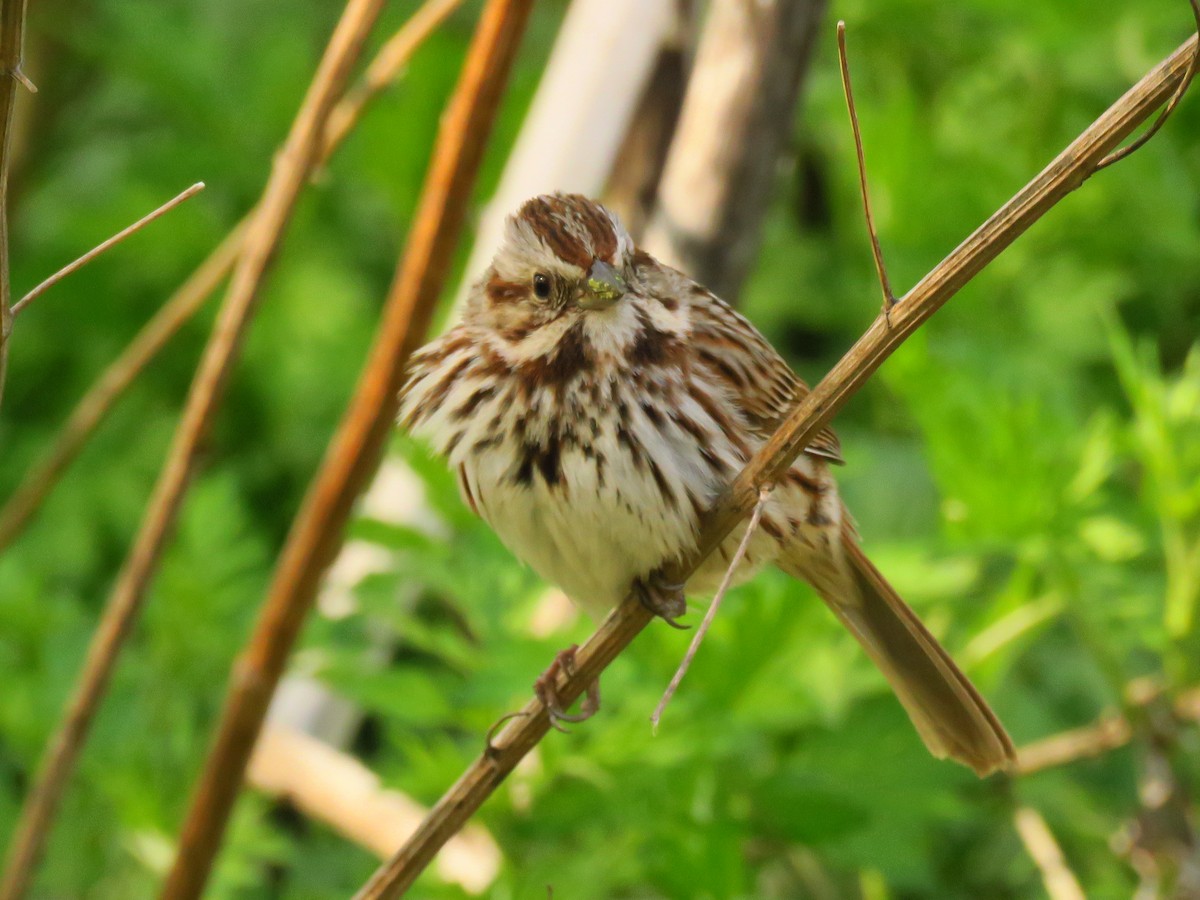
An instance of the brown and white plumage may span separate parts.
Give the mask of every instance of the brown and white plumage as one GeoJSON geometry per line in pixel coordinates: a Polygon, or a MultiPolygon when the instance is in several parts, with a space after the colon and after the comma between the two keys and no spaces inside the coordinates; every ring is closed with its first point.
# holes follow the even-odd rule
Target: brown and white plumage
{"type": "MultiPolygon", "coordinates": [[[[622,599],[634,582],[694,548],[701,515],[808,388],[746,319],[704,288],[637,249],[614,215],[581,195],[534,197],[509,219],[503,244],[471,297],[461,323],[417,354],[403,396],[401,422],[447,457],[468,504],[489,523],[512,552],[590,611],[602,615],[622,599]]],[[[801,456],[773,492],[737,576],[742,581],[768,562],[810,582],[862,644],[888,678],[931,752],[951,757],[985,774],[1012,761],[1012,744],[984,700],[858,548],[828,464],[842,462],[836,436],[826,429],[801,456]]],[[[717,586],[737,542],[733,537],[688,581],[688,591],[710,592],[717,586]]]]}

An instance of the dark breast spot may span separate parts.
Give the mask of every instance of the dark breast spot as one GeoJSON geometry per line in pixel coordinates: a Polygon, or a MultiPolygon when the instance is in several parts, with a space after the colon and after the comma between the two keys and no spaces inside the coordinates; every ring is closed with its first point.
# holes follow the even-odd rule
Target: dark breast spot
{"type": "Polygon", "coordinates": [[[663,414],[654,403],[647,401],[641,401],[641,407],[648,420],[657,428],[661,430],[664,422],[663,414]]]}
{"type": "Polygon", "coordinates": [[[674,491],[665,476],[661,468],[653,456],[649,456],[648,459],[650,471],[656,483],[663,500],[667,505],[673,509],[677,506],[677,499],[674,491]]]}
{"type": "Polygon", "coordinates": [[[583,334],[583,323],[576,323],[560,338],[556,347],[549,355],[530,360],[522,364],[518,371],[525,396],[532,396],[542,389],[552,389],[560,398],[567,385],[582,373],[590,369],[593,364],[591,349],[583,334]]]}
{"type": "Polygon", "coordinates": [[[686,349],[676,336],[660,330],[650,321],[649,316],[639,308],[638,313],[640,329],[637,337],[629,349],[627,354],[629,363],[638,368],[677,364],[686,349]]]}
{"type": "Polygon", "coordinates": [[[542,449],[537,460],[538,467],[544,480],[548,486],[556,486],[562,479],[562,474],[560,466],[560,443],[557,435],[552,435],[542,449]]]}
{"type": "Polygon", "coordinates": [[[453,412],[451,418],[456,421],[462,420],[472,415],[481,403],[495,394],[496,390],[495,386],[486,386],[478,389],[459,407],[453,412]]]}
{"type": "Polygon", "coordinates": [[[532,485],[535,473],[541,476],[547,486],[554,487],[564,483],[561,465],[561,440],[557,434],[551,434],[543,444],[524,443],[519,462],[511,476],[514,484],[527,487],[532,485]]]}
{"type": "Polygon", "coordinates": [[[624,445],[633,464],[635,469],[641,470],[644,464],[643,451],[640,445],[629,430],[622,425],[618,425],[616,433],[616,438],[619,444],[624,445]]]}

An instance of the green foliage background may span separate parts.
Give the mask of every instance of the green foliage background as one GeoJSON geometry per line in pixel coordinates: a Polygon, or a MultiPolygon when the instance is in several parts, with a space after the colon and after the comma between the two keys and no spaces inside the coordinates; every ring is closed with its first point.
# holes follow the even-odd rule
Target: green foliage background
{"type": "MultiPolygon", "coordinates": [[[[1044,219],[895,355],[837,421],[848,461],[840,479],[872,556],[968,669],[1020,744],[1087,722],[1120,703],[1128,680],[1150,674],[1175,692],[1200,680],[1195,614],[1200,575],[1200,102],[1193,95],[1147,149],[1096,177],[1044,219]]],[[[1151,740],[1013,783],[930,760],[879,676],[807,589],[769,572],[733,595],[656,738],[645,722],[688,638],[652,627],[605,677],[605,713],[569,736],[553,735],[480,815],[505,852],[493,898],[555,897],[1037,897],[1043,887],[1011,824],[1015,805],[1030,804],[1045,816],[1090,897],[1128,897],[1139,878],[1116,838],[1132,827],[1151,740]]],[[[469,4],[418,53],[403,84],[378,103],[299,208],[179,530],[70,791],[37,885],[37,897],[125,898],[151,895],[162,876],[235,652],[245,636],[290,519],[351,389],[414,205],[439,114],[459,66],[479,4],[469,4]]],[[[88,384],[255,199],[337,13],[336,4],[153,0],[31,3],[27,66],[41,93],[22,99],[12,221],[16,293],[196,179],[210,184],[199,198],[47,294],[17,323],[0,429],[0,497],[12,489],[88,384]]],[[[910,286],[1188,32],[1185,3],[843,0],[830,16],[846,18],[881,237],[896,285],[910,286]]],[[[356,615],[311,623],[298,662],[368,713],[358,749],[387,784],[430,804],[477,751],[489,723],[520,704],[555,650],[588,634],[589,622],[537,639],[528,626],[543,589],[460,504],[444,470],[399,438],[447,526],[439,539],[364,521],[355,530],[392,554],[394,570],[360,584],[356,615]],[[385,665],[371,649],[383,633],[397,648],[385,665]]],[[[0,557],[0,842],[7,842],[19,803],[143,508],[212,316],[211,306],[143,376],[19,542],[0,557]]],[[[878,308],[829,27],[812,75],[744,307],[808,379],[816,380],[867,324],[878,308]]],[[[247,794],[239,805],[211,897],[347,897],[375,862],[334,834],[247,794]]],[[[550,48],[564,3],[539,4],[477,196],[487,198],[550,48]]],[[[1190,727],[1171,734],[1152,758],[1170,761],[1191,817],[1199,736],[1190,727]]],[[[379,35],[398,25],[416,4],[392,3],[379,35]]],[[[462,896],[430,875],[417,896],[462,896]]]]}

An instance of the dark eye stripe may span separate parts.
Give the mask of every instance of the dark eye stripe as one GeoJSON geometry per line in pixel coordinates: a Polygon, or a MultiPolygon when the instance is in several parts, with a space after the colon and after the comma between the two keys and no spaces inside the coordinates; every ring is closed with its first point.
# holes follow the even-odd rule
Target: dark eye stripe
{"type": "Polygon", "coordinates": [[[494,303],[513,303],[525,298],[528,294],[529,286],[525,283],[514,282],[503,280],[494,274],[487,282],[486,289],[489,299],[494,303]]]}

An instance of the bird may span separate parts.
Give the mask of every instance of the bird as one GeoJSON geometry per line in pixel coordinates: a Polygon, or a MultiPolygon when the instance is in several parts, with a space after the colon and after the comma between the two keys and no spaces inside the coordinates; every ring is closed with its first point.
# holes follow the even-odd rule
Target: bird
{"type": "MultiPolygon", "coordinates": [[[[681,586],[665,583],[663,569],[696,549],[703,514],[807,392],[807,387],[747,318],[700,284],[639,248],[614,213],[584,195],[556,193],[534,197],[509,216],[493,260],[469,294],[460,322],[413,355],[401,391],[400,424],[448,461],[466,505],[486,521],[513,554],[595,616],[603,616],[633,590],[655,614],[673,623],[684,610],[684,594],[712,594],[728,568],[739,538],[731,535],[681,586]]],[[[981,776],[1011,767],[1016,757],[1010,737],[983,697],[864,553],[831,469],[844,463],[836,433],[825,427],[773,486],[733,579],[741,583],[769,564],[810,585],[881,670],[932,755],[964,763],[981,776]]],[[[574,648],[567,648],[535,685],[554,723],[585,719],[599,707],[599,685],[590,685],[579,715],[564,712],[554,689],[557,670],[572,665],[574,648]]]]}

